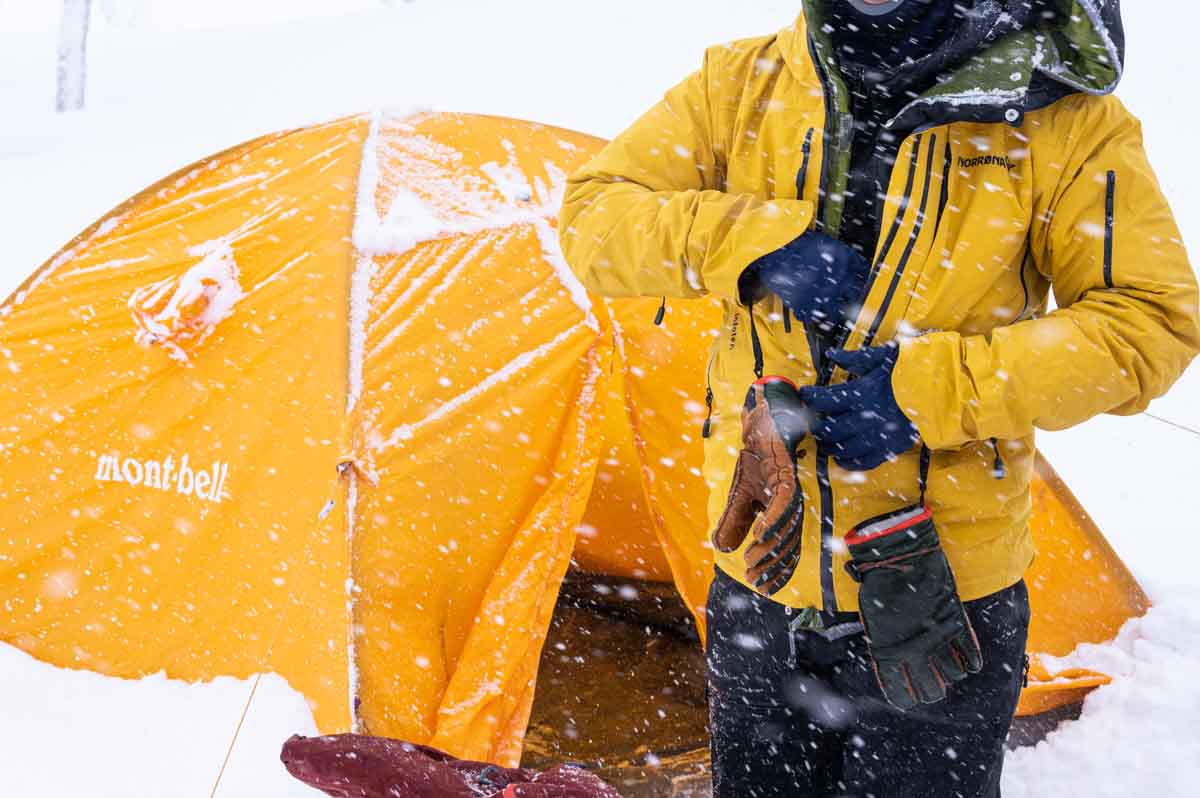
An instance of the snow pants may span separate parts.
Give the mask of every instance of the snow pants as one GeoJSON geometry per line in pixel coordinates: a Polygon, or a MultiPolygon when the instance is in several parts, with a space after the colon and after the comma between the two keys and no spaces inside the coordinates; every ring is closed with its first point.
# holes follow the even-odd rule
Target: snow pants
{"type": "Polygon", "coordinates": [[[952,686],[947,700],[902,712],[887,704],[876,681],[857,614],[821,614],[824,632],[800,630],[800,613],[755,593],[718,570],[708,598],[708,670],[714,798],[997,798],[1007,736],[1022,685],[1026,638],[1031,613],[1024,581],[965,606],[984,654],[983,670],[952,686]]]}

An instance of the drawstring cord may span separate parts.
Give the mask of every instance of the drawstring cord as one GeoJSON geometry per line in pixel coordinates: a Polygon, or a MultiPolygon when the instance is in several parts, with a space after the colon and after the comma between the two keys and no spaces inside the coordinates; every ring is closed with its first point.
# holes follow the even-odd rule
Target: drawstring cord
{"type": "Polygon", "coordinates": [[[992,470],[992,475],[995,479],[1000,480],[1004,479],[1007,475],[1007,469],[999,448],[997,439],[993,436],[990,440],[995,455],[992,470]]]}
{"type": "Polygon", "coordinates": [[[706,384],[705,402],[706,408],[706,415],[702,427],[702,438],[706,439],[710,438],[714,400],[714,395],[711,387],[711,383],[706,384]]]}
{"type": "Polygon", "coordinates": [[[808,607],[800,610],[798,616],[787,623],[789,652],[787,663],[788,668],[794,668],[798,665],[797,635],[800,631],[809,630],[819,631],[824,628],[822,620],[815,607],[808,607]]]}
{"type": "Polygon", "coordinates": [[[664,296],[656,313],[654,319],[654,323],[657,327],[662,325],[665,315],[667,298],[664,296]]]}
{"type": "Polygon", "coordinates": [[[706,413],[702,428],[702,436],[705,440],[711,436],[712,417],[714,408],[714,394],[712,388],[711,370],[716,356],[716,347],[714,346],[709,356],[706,367],[705,388],[705,397],[706,413]]]}

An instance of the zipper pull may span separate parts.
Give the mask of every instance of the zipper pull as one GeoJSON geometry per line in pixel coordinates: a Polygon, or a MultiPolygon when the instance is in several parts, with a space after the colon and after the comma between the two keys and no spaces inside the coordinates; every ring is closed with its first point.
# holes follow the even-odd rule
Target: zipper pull
{"type": "Polygon", "coordinates": [[[838,114],[836,124],[835,139],[836,137],[836,146],[839,151],[849,151],[854,135],[854,117],[850,114],[838,114]]]}
{"type": "Polygon", "coordinates": [[[714,397],[711,386],[706,387],[705,402],[707,411],[702,430],[702,437],[706,439],[710,437],[711,433],[711,418],[713,411],[714,397]]]}
{"type": "Polygon", "coordinates": [[[654,323],[657,327],[662,325],[665,316],[666,308],[666,297],[664,296],[654,318],[654,323]]]}
{"type": "Polygon", "coordinates": [[[1001,455],[998,445],[997,439],[993,436],[991,442],[995,456],[992,471],[992,476],[999,481],[1007,477],[1007,470],[1006,465],[1001,455]]]}
{"type": "Polygon", "coordinates": [[[783,310],[783,324],[785,332],[790,334],[792,330],[791,312],[785,307],[783,310]]]}

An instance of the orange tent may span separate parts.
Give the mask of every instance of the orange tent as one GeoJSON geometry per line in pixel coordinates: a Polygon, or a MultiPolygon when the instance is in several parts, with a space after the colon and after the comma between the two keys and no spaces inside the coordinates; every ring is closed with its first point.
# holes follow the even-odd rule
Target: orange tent
{"type": "MultiPolygon", "coordinates": [[[[257,139],[188,167],[129,200],[71,242],[0,307],[0,619],[0,639],[53,664],[127,677],[158,672],[189,681],[276,671],[307,697],[323,732],[350,728],[430,743],[462,756],[511,763],[519,758],[542,643],[567,566],[675,584],[699,620],[712,566],[703,522],[707,489],[700,476],[703,363],[719,310],[710,302],[674,303],[658,328],[654,301],[603,302],[587,295],[563,263],[553,227],[563,180],[603,143],[578,133],[507,119],[451,114],[361,116],[257,139]]],[[[1147,605],[1145,597],[1061,481],[1041,462],[1034,525],[1041,555],[1029,580],[1036,612],[1030,650],[1061,655],[1083,641],[1102,641],[1147,605]]],[[[1036,712],[1065,702],[1108,677],[1091,673],[1054,674],[1036,666],[1021,709],[1036,712]]]]}

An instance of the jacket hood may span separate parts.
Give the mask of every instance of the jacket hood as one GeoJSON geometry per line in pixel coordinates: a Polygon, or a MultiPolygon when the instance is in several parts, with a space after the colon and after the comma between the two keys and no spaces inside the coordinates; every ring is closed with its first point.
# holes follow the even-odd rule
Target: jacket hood
{"type": "MultiPolygon", "coordinates": [[[[948,76],[904,108],[892,122],[896,128],[910,128],[959,119],[1020,123],[1025,112],[1041,108],[1071,93],[1108,94],[1115,90],[1123,71],[1124,35],[1118,0],[975,0],[953,38],[925,59],[948,76]]],[[[780,36],[780,45],[790,64],[810,56],[821,62],[824,81],[835,98],[844,93],[828,32],[823,30],[824,6],[831,0],[804,0],[804,12],[799,21],[780,36]]]]}

